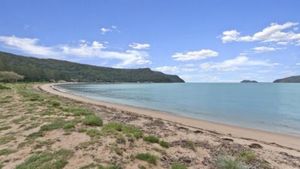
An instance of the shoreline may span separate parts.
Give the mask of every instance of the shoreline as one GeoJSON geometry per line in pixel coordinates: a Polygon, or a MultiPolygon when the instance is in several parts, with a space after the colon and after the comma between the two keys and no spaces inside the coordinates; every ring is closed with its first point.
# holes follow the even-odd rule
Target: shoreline
{"type": "Polygon", "coordinates": [[[284,148],[296,150],[296,151],[300,152],[300,137],[296,136],[259,130],[257,129],[246,128],[225,124],[190,118],[172,114],[160,111],[143,108],[125,105],[100,101],[81,96],[75,95],[59,89],[54,86],[58,84],[49,83],[51,84],[40,84],[36,86],[43,91],[66,98],[77,101],[116,110],[123,111],[160,119],[166,121],[173,122],[189,127],[201,129],[211,132],[221,133],[227,136],[240,139],[256,141],[268,145],[273,145],[284,148]]]}

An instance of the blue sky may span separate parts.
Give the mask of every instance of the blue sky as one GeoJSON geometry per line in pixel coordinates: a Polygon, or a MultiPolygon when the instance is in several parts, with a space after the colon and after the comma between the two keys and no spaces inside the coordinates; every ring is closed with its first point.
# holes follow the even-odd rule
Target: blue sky
{"type": "Polygon", "coordinates": [[[266,82],[283,77],[300,74],[300,21],[300,0],[250,0],[246,1],[234,0],[223,1],[219,0],[191,0],[187,1],[181,0],[166,0],[162,1],[156,0],[70,0],[2,0],[0,14],[0,50],[20,54],[42,58],[52,58],[102,66],[131,68],[146,67],[168,73],[180,75],[185,81],[202,82],[234,82],[246,79],[253,79],[266,82]]]}

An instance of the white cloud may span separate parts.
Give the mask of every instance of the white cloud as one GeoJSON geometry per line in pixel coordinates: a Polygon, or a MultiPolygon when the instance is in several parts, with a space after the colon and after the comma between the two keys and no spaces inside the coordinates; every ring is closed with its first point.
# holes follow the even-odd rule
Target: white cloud
{"type": "Polygon", "coordinates": [[[299,44],[300,42],[300,33],[297,33],[293,32],[298,30],[296,29],[295,29],[298,24],[299,23],[291,22],[287,22],[283,24],[281,24],[273,23],[259,32],[255,33],[252,35],[241,36],[241,33],[236,30],[223,31],[222,38],[221,38],[223,43],[232,42],[232,41],[241,42],[251,42],[255,41],[266,42],[276,42],[279,44],[284,44],[288,43],[299,44]],[[294,28],[291,30],[289,29],[294,28]]]}
{"type": "Polygon", "coordinates": [[[105,33],[110,32],[113,31],[109,28],[102,27],[100,30],[101,32],[101,34],[107,34],[105,33]]]}
{"type": "Polygon", "coordinates": [[[275,63],[270,63],[269,61],[261,60],[252,60],[245,56],[238,56],[238,57],[231,59],[226,60],[222,62],[216,63],[202,63],[200,66],[201,69],[208,71],[212,70],[223,71],[234,71],[242,68],[254,66],[266,66],[270,67],[271,66],[275,66],[279,64],[275,63]]]}
{"type": "Polygon", "coordinates": [[[184,53],[176,53],[173,55],[172,56],[175,60],[180,61],[185,61],[196,60],[200,60],[205,59],[210,57],[214,57],[218,56],[218,52],[208,49],[204,49],[196,51],[191,51],[184,53]]]}
{"type": "Polygon", "coordinates": [[[252,49],[257,53],[261,53],[270,52],[278,50],[278,48],[263,46],[259,46],[261,47],[256,47],[252,49]]]}
{"type": "Polygon", "coordinates": [[[179,68],[176,66],[160,66],[162,67],[158,67],[154,68],[154,70],[163,72],[169,74],[175,74],[179,72],[179,68]]]}
{"type": "Polygon", "coordinates": [[[133,43],[128,46],[131,47],[131,48],[141,50],[142,49],[146,49],[150,48],[150,44],[144,43],[133,43]]]}
{"type": "Polygon", "coordinates": [[[152,63],[149,59],[149,55],[146,51],[130,50],[121,51],[107,50],[104,44],[97,41],[90,43],[84,40],[80,41],[79,45],[71,45],[63,44],[65,45],[47,46],[43,46],[38,44],[38,39],[32,38],[34,39],[28,38],[21,38],[13,36],[0,36],[0,42],[6,46],[23,52],[23,53],[28,54],[50,58],[61,58],[69,56],[74,57],[82,57],[97,58],[111,60],[116,60],[121,61],[115,66],[119,67],[123,67],[135,65],[140,65],[152,63]]]}
{"type": "Polygon", "coordinates": [[[44,56],[53,57],[57,55],[57,53],[50,47],[39,45],[37,44],[39,40],[40,39],[32,38],[21,38],[14,36],[0,36],[0,42],[6,45],[6,46],[18,49],[23,52],[28,54],[32,54],[40,56],[44,56]]]}
{"type": "Polygon", "coordinates": [[[297,66],[300,66],[300,63],[296,63],[297,66]]]}

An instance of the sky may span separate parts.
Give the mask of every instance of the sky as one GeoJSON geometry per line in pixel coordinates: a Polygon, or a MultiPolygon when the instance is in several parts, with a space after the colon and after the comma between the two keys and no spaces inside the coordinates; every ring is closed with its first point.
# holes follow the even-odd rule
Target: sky
{"type": "Polygon", "coordinates": [[[262,82],[270,82],[276,79],[294,75],[300,75],[300,0],[200,0],[87,0],[0,0],[0,51],[41,58],[51,58],[101,66],[121,68],[140,68],[149,67],[153,70],[161,71],[170,74],[176,74],[188,82],[237,82],[245,79],[256,80],[262,82]]]}

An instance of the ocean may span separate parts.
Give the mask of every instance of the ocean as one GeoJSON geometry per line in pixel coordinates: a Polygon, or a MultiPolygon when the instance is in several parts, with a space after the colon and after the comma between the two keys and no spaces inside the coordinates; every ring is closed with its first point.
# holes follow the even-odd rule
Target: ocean
{"type": "Polygon", "coordinates": [[[74,94],[102,101],[117,103],[162,111],[177,115],[237,126],[287,134],[300,136],[300,84],[285,84],[263,83],[150,83],[146,84],[140,83],[104,84],[98,84],[80,83],[78,84],[64,84],[59,86],[74,94]]]}

